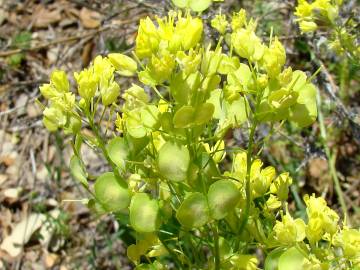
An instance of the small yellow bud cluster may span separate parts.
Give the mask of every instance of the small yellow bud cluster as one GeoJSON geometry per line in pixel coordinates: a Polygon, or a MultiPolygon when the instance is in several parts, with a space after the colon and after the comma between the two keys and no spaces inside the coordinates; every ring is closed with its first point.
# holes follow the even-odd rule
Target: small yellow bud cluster
{"type": "Polygon", "coordinates": [[[328,43],[328,47],[338,55],[341,56],[345,56],[356,61],[360,59],[360,45],[358,39],[358,35],[356,32],[357,24],[350,15],[345,24],[344,25],[338,17],[339,11],[342,5],[343,0],[316,0],[312,2],[308,2],[307,0],[299,0],[296,8],[295,15],[299,24],[300,29],[302,33],[314,32],[320,27],[324,30],[328,43]]]}
{"type": "Polygon", "coordinates": [[[73,111],[75,104],[75,95],[68,90],[70,89],[69,82],[66,75],[64,71],[55,70],[51,75],[49,84],[45,84],[40,87],[40,91],[45,98],[49,100],[49,107],[45,108],[43,115],[43,122],[46,128],[50,131],[55,131],[59,128],[64,128],[66,133],[76,133],[80,129],[81,125],[81,121],[79,116],[75,113],[73,111]]]}
{"type": "Polygon", "coordinates": [[[142,83],[149,85],[155,85],[160,84],[169,79],[172,72],[175,66],[175,59],[179,59],[187,74],[191,73],[200,61],[200,55],[194,52],[193,50],[199,42],[202,36],[203,26],[201,19],[191,17],[189,13],[183,17],[181,13],[171,12],[167,18],[157,18],[158,27],[157,28],[150,18],[141,19],[136,42],[136,54],[139,59],[144,59],[148,61],[145,70],[139,73],[139,78],[142,83]],[[184,51],[192,50],[187,55],[184,51]]]}
{"type": "MultiPolygon", "coordinates": [[[[223,89],[224,96],[227,102],[232,103],[240,98],[242,93],[251,93],[255,91],[263,91],[263,97],[260,103],[260,109],[257,117],[259,121],[278,121],[287,119],[295,123],[300,127],[306,126],[312,123],[317,117],[316,103],[316,90],[313,84],[307,81],[306,75],[300,71],[294,71],[290,68],[284,68],[286,61],[286,53],[285,49],[277,37],[271,38],[268,47],[255,33],[257,23],[253,19],[247,20],[245,10],[241,9],[238,13],[234,13],[231,19],[231,26],[232,32],[225,39],[234,50],[241,58],[245,58],[249,64],[241,63],[238,57],[222,56],[219,72],[227,75],[227,82],[223,89]],[[253,75],[254,71],[256,71],[256,76],[253,75]]],[[[222,34],[227,30],[226,28],[220,29],[220,19],[225,26],[227,22],[225,16],[220,14],[212,21],[212,26],[222,34]]]]}
{"type": "Polygon", "coordinates": [[[316,0],[310,3],[306,0],[299,0],[296,9],[295,14],[298,18],[299,25],[302,33],[311,32],[315,31],[318,27],[319,24],[325,24],[330,25],[334,24],[339,12],[339,8],[342,4],[341,1],[321,0],[316,0]]]}
{"type": "Polygon", "coordinates": [[[45,108],[43,121],[46,128],[51,131],[55,131],[59,128],[64,128],[65,133],[77,133],[81,127],[81,120],[77,108],[89,113],[91,101],[95,97],[101,97],[102,105],[108,106],[115,102],[120,94],[120,86],[114,79],[114,75],[115,71],[124,76],[132,76],[137,71],[137,65],[135,61],[128,56],[118,53],[112,53],[107,57],[97,56],[92,64],[87,68],[78,73],[73,73],[78,86],[78,93],[81,98],[78,102],[78,107],[76,104],[75,95],[70,92],[70,84],[64,71],[55,71],[51,74],[50,83],[42,85],[40,88],[42,95],[49,100],[49,107],[45,108]]]}

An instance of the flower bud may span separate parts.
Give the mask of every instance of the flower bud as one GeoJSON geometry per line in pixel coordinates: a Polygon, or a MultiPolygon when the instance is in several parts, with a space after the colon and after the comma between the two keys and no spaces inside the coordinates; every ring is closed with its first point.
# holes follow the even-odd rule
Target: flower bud
{"type": "Polygon", "coordinates": [[[112,53],[108,55],[108,57],[112,64],[120,75],[126,76],[130,76],[134,75],[137,70],[137,63],[131,58],[123,54],[119,53],[112,53]]]}
{"type": "Polygon", "coordinates": [[[47,99],[51,99],[59,96],[59,92],[50,84],[44,84],[39,87],[39,88],[42,95],[47,99]]]}
{"type": "Polygon", "coordinates": [[[97,76],[94,76],[94,72],[93,67],[89,67],[88,69],[85,69],[79,73],[75,72],[74,75],[78,85],[78,89],[79,95],[87,101],[88,101],[95,96],[96,91],[98,87],[98,80],[97,76]]]}
{"type": "Polygon", "coordinates": [[[101,93],[102,101],[103,105],[107,106],[115,102],[117,99],[120,93],[120,88],[119,84],[114,81],[112,81],[107,88],[105,88],[101,89],[101,93]]]}
{"type": "Polygon", "coordinates": [[[317,28],[317,24],[315,22],[311,21],[300,21],[299,26],[302,34],[303,33],[312,32],[316,30],[317,28]]]}

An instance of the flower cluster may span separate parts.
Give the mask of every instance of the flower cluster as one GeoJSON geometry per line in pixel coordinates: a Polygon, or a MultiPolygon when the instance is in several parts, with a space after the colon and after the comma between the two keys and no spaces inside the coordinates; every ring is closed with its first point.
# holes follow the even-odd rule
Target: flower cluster
{"type": "Polygon", "coordinates": [[[360,46],[357,40],[358,33],[353,33],[356,28],[356,22],[350,17],[343,22],[339,17],[339,13],[341,9],[343,2],[342,0],[315,0],[311,2],[304,0],[298,0],[298,4],[295,11],[295,15],[302,33],[310,33],[315,31],[319,28],[325,30],[328,34],[328,44],[329,48],[339,55],[346,55],[356,59],[360,59],[360,46]]]}
{"type": "Polygon", "coordinates": [[[77,97],[71,92],[65,72],[53,71],[50,83],[41,87],[42,94],[49,102],[49,107],[44,110],[44,124],[51,132],[61,128],[74,135],[73,146],[74,154],[70,162],[71,173],[89,192],[88,207],[98,214],[115,213],[120,223],[136,232],[136,241],[128,247],[127,253],[138,269],[167,269],[166,264],[168,257],[180,269],[257,269],[259,260],[254,253],[253,244],[267,252],[279,251],[279,262],[291,263],[295,247],[299,246],[305,255],[301,258],[306,265],[318,261],[322,263],[333,259],[321,255],[321,241],[328,239],[338,245],[344,254],[341,264],[356,265],[358,240],[343,242],[357,233],[354,229],[339,230],[337,214],[328,208],[321,198],[306,197],[308,223],[291,217],[287,212],[279,222],[279,211],[286,206],[289,187],[293,181],[288,172],[277,174],[274,167],[263,167],[262,161],[253,154],[254,133],[258,124],[288,121],[300,127],[307,126],[315,121],[317,113],[315,98],[316,89],[304,72],[285,67],[286,57],[285,49],[275,36],[267,45],[255,34],[256,21],[246,19],[246,12],[241,10],[230,18],[220,14],[210,24],[222,34],[217,44],[203,44],[203,20],[188,13],[172,12],[165,18],[156,18],[156,24],[149,17],[140,21],[133,58],[118,53],[96,57],[89,67],[74,75],[77,85],[77,97]],[[95,184],[90,180],[79,150],[84,142],[99,149],[108,163],[108,171],[96,177],[95,184]],[[224,138],[229,129],[238,127],[247,122],[250,128],[248,150],[229,149],[224,138]],[[109,118],[116,112],[115,129],[110,137],[99,128],[107,110],[109,118]],[[121,92],[115,76],[137,76],[137,82],[121,92]],[[82,125],[86,125],[93,133],[83,132],[82,125]],[[206,258],[210,251],[214,256],[214,261],[206,258]],[[232,159],[232,167],[225,166],[232,159]]]}

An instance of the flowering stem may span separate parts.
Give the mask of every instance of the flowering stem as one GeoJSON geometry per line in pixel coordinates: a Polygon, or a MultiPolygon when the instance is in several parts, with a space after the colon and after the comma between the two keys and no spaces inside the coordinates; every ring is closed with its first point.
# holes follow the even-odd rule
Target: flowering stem
{"type": "Polygon", "coordinates": [[[321,136],[326,156],[328,160],[329,167],[331,176],[332,176],[334,182],[335,188],[339,202],[343,212],[344,217],[349,218],[346,205],[340,184],[335,166],[335,158],[331,152],[330,148],[328,147],[326,143],[327,139],[327,134],[325,126],[324,121],[323,115],[321,111],[321,98],[319,93],[317,93],[317,101],[319,110],[318,111],[318,116],[321,136]]]}

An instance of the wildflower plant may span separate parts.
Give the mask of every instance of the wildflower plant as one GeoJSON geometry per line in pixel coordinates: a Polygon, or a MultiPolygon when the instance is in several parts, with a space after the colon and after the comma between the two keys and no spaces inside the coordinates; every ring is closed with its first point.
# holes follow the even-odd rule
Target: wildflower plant
{"type": "Polygon", "coordinates": [[[316,88],[304,72],[285,67],[286,53],[278,38],[270,36],[268,45],[256,34],[256,20],[247,19],[244,9],[229,18],[220,14],[211,21],[211,25],[220,33],[218,44],[205,43],[204,24],[200,18],[174,11],[164,18],[145,18],[140,21],[133,58],[117,53],[96,57],[89,67],[74,75],[78,86],[75,94],[71,92],[67,75],[62,71],[54,71],[48,83],[39,88],[49,105],[44,110],[43,124],[51,131],[61,130],[73,136],[72,146],[75,153],[70,162],[71,174],[89,191],[89,198],[83,201],[97,214],[115,214],[119,221],[132,229],[137,241],[127,248],[128,258],[140,269],[259,269],[261,264],[267,269],[353,269],[360,264],[360,231],[339,225],[339,216],[326,205],[325,199],[305,195],[304,200],[307,206],[307,219],[293,218],[287,209],[288,190],[293,181],[288,172],[279,173],[272,167],[265,167],[256,154],[255,133],[259,124],[274,124],[288,121],[300,127],[311,125],[317,118],[316,88]],[[107,172],[95,177],[89,176],[82,158],[80,148],[85,143],[100,151],[109,166],[107,172]],[[229,148],[224,137],[234,128],[242,128],[250,133],[247,149],[229,148]],[[106,112],[110,115],[117,115],[112,132],[100,128],[106,112]],[[119,85],[117,78],[130,76],[136,82],[126,89],[119,85]],[[82,131],[84,127],[90,128],[91,133],[82,131]],[[265,259],[263,264],[259,258],[260,252],[265,259]]]}
{"type": "Polygon", "coordinates": [[[340,56],[345,56],[351,59],[356,63],[360,60],[360,46],[358,38],[359,34],[358,29],[358,20],[355,15],[351,15],[344,19],[342,19],[339,15],[342,9],[343,3],[345,1],[339,0],[316,0],[312,1],[304,0],[298,0],[298,4],[295,11],[295,15],[299,24],[300,29],[302,33],[313,33],[318,30],[322,30],[326,33],[326,37],[328,41],[328,47],[340,56]]]}

